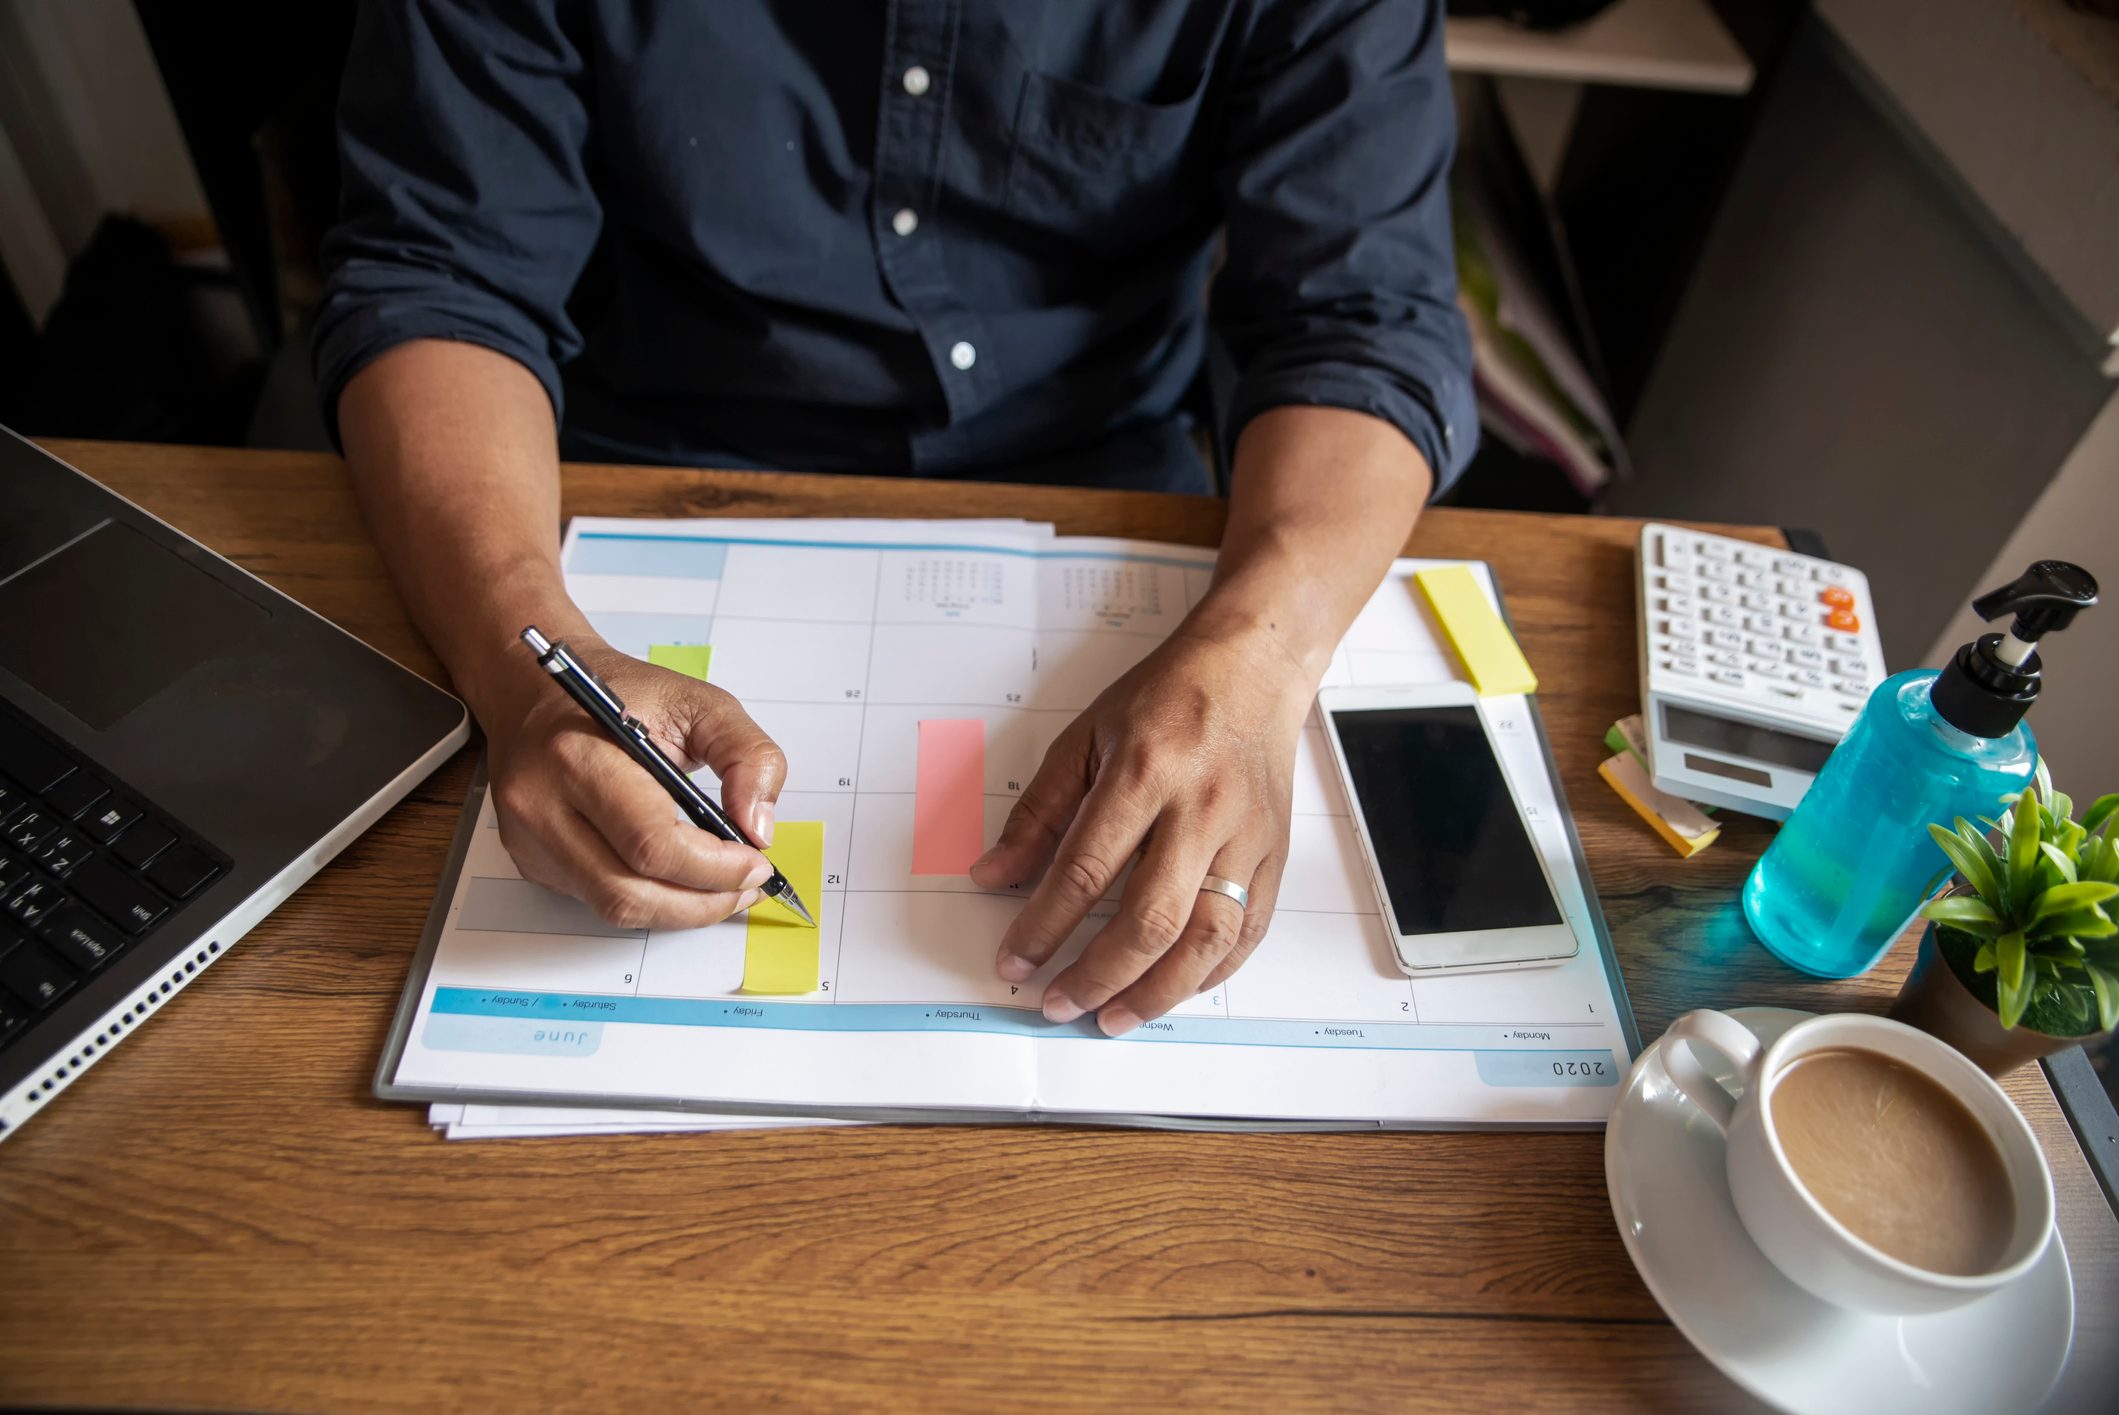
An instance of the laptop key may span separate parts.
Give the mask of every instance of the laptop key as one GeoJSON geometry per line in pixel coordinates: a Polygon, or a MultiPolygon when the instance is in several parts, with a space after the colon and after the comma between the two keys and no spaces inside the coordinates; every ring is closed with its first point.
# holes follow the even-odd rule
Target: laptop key
{"type": "Polygon", "coordinates": [[[46,794],[46,803],[66,819],[77,820],[92,806],[109,794],[106,784],[84,771],[77,771],[63,780],[46,794]]]}
{"type": "Polygon", "coordinates": [[[7,853],[0,852],[0,898],[4,898],[8,890],[30,873],[28,864],[7,853]]]}
{"type": "Polygon", "coordinates": [[[32,875],[9,891],[4,907],[6,911],[26,927],[33,927],[39,924],[65,897],[54,882],[32,875]]]}
{"type": "Polygon", "coordinates": [[[45,837],[55,829],[58,823],[49,811],[38,808],[23,812],[0,832],[0,837],[24,851],[34,853],[45,837]]]}
{"type": "Polygon", "coordinates": [[[113,848],[113,852],[125,864],[135,869],[141,869],[176,840],[175,833],[155,821],[142,821],[123,836],[113,848]]]}
{"type": "Polygon", "coordinates": [[[4,993],[0,993],[0,1047],[4,1047],[10,1040],[26,1031],[31,1018],[29,1013],[4,993]]]}
{"type": "Polygon", "coordinates": [[[76,830],[62,829],[47,838],[37,856],[37,862],[53,875],[64,876],[88,854],[90,848],[84,837],[76,830]]]}
{"type": "Polygon", "coordinates": [[[31,1007],[41,1010],[56,1002],[74,987],[75,981],[69,970],[47,951],[35,943],[23,943],[0,958],[0,983],[31,1007]]]}
{"type": "Polygon", "coordinates": [[[144,872],[148,880],[173,898],[180,900],[187,898],[218,872],[218,866],[200,851],[188,845],[178,845],[165,852],[144,872]]]}
{"type": "Polygon", "coordinates": [[[82,861],[68,878],[69,886],[82,900],[133,935],[145,933],[167,912],[168,905],[142,885],[99,856],[91,855],[82,861]]]}
{"type": "Polygon", "coordinates": [[[113,797],[105,800],[96,805],[82,822],[83,829],[98,842],[107,844],[141,818],[141,810],[127,801],[113,797]]]}
{"type": "Polygon", "coordinates": [[[125,940],[111,926],[77,903],[68,903],[53,912],[43,925],[42,934],[46,942],[58,953],[83,971],[92,971],[116,955],[124,946],[125,940]]]}
{"type": "Polygon", "coordinates": [[[40,794],[51,789],[74,770],[73,763],[38,737],[15,723],[0,716],[0,772],[34,794],[40,794]]]}

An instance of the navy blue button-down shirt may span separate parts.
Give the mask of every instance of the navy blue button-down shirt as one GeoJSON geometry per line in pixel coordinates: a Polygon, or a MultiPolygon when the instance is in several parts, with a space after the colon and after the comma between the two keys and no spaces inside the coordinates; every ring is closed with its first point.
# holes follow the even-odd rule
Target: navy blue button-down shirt
{"type": "Polygon", "coordinates": [[[1226,434],[1273,405],[1317,404],[1359,409],[1402,428],[1445,483],[1469,455],[1476,435],[1467,337],[1457,308],[1446,182],[1455,131],[1436,0],[369,0],[360,19],[340,101],[343,219],[330,237],[314,360],[329,422],[346,380],[391,345],[421,336],[470,341],[511,355],[540,379],[560,414],[569,453],[617,460],[1187,486],[1203,480],[1189,440],[1211,328],[1237,369],[1226,434]]]}

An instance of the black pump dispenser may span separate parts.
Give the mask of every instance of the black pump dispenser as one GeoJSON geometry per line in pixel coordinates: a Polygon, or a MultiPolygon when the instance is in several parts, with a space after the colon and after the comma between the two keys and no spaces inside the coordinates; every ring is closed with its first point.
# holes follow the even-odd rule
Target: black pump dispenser
{"type": "Polygon", "coordinates": [[[1948,723],[1977,737],[2000,738],[2012,732],[2041,691],[2040,661],[2034,645],[2043,635],[2066,628],[2080,611],[2097,605],[2099,589],[2090,573],[2066,561],[2037,561],[2015,582],[1974,599],[1971,607],[1985,621],[2013,613],[2016,617],[2006,633],[1987,634],[1962,647],[1935,680],[1930,697],[1936,712],[1948,723]]]}

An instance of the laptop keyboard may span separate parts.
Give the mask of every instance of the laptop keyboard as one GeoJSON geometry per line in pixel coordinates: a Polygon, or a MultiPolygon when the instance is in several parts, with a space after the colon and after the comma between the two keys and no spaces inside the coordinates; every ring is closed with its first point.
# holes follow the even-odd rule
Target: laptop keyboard
{"type": "Polygon", "coordinates": [[[191,832],[141,803],[137,795],[77,754],[0,707],[0,1048],[22,1037],[42,1013],[178,914],[228,868],[228,859],[191,832]]]}

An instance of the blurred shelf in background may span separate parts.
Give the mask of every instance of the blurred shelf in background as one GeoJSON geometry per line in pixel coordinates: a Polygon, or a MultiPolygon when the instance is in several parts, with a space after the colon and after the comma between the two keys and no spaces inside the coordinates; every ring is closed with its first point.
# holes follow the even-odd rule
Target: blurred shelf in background
{"type": "Polygon", "coordinates": [[[1447,22],[1446,45],[1450,67],[1459,72],[1728,94],[1742,94],[1753,85],[1755,66],[1706,0],[1622,0],[1582,23],[1557,31],[1531,31],[1499,18],[1452,18],[1447,22]]]}

